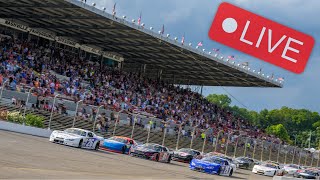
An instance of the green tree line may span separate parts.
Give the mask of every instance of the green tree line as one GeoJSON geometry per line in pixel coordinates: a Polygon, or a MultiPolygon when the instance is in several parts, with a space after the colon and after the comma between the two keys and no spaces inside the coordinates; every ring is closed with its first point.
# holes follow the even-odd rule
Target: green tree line
{"type": "Polygon", "coordinates": [[[319,146],[320,138],[320,116],[318,112],[313,112],[309,110],[305,109],[296,109],[284,106],[280,109],[276,109],[270,110],[264,109],[259,112],[249,110],[245,108],[241,108],[237,106],[231,106],[231,98],[225,95],[210,94],[207,98],[208,101],[213,103],[223,108],[227,109],[233,113],[235,117],[240,117],[245,120],[249,121],[249,123],[263,129],[268,133],[274,135],[288,143],[295,144],[301,147],[309,147],[309,139],[311,133],[311,138],[310,143],[311,147],[317,148],[319,146]]]}

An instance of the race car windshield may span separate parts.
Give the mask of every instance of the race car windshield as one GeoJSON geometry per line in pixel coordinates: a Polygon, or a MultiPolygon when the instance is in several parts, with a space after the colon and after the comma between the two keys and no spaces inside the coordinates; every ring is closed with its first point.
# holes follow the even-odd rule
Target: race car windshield
{"type": "Polygon", "coordinates": [[[182,152],[191,154],[193,152],[189,149],[181,149],[179,150],[178,151],[178,152],[182,152]]]}
{"type": "Polygon", "coordinates": [[[142,147],[148,148],[146,149],[151,149],[157,151],[161,151],[161,147],[156,145],[150,144],[146,144],[142,147]]]}
{"type": "Polygon", "coordinates": [[[290,165],[287,167],[296,168],[294,169],[299,169],[299,166],[295,165],[290,165]]]}
{"type": "Polygon", "coordinates": [[[210,157],[205,157],[207,158],[204,158],[201,160],[212,163],[220,164],[223,162],[219,159],[218,159],[210,157]]]}
{"type": "Polygon", "coordinates": [[[123,143],[127,143],[127,140],[126,140],[122,138],[116,137],[112,137],[108,139],[111,140],[123,143]]]}
{"type": "Polygon", "coordinates": [[[74,134],[82,136],[86,136],[86,132],[84,131],[83,131],[76,129],[66,129],[65,132],[67,133],[74,134]]]}
{"type": "Polygon", "coordinates": [[[276,169],[278,168],[274,165],[270,164],[266,164],[263,166],[275,169],[276,169]]]}

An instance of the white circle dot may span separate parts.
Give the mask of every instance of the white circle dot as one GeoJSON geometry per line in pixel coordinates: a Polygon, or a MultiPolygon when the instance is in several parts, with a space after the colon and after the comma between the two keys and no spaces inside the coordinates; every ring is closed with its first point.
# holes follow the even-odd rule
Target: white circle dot
{"type": "Polygon", "coordinates": [[[227,18],[223,21],[222,26],[223,30],[228,33],[232,33],[236,31],[237,29],[237,25],[238,27],[237,21],[233,18],[227,18]]]}

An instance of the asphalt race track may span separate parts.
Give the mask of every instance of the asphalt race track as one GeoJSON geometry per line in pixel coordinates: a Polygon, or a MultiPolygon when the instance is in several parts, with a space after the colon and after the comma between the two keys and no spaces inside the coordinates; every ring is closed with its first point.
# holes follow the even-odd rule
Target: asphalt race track
{"type": "Polygon", "coordinates": [[[249,171],[243,170],[238,170],[231,178],[205,174],[205,173],[190,171],[187,164],[177,162],[173,162],[169,164],[165,163],[160,163],[132,157],[125,155],[108,152],[86,150],[50,143],[48,139],[5,131],[0,131],[0,178],[3,179],[79,179],[166,179],[192,179],[231,180],[235,179],[264,180],[269,180],[273,178],[253,174],[249,171]]]}

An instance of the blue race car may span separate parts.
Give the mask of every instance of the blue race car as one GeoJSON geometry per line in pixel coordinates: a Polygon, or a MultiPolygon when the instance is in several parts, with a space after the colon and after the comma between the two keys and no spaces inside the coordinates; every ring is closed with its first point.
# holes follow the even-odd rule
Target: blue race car
{"type": "Polygon", "coordinates": [[[232,166],[230,166],[228,161],[225,159],[219,157],[213,156],[209,156],[211,157],[205,157],[199,160],[200,159],[192,159],[192,161],[190,163],[190,169],[193,170],[207,173],[212,174],[222,175],[227,176],[232,176],[233,172],[233,170],[232,166]]]}
{"type": "Polygon", "coordinates": [[[125,154],[130,154],[130,151],[132,146],[136,146],[138,144],[132,139],[127,137],[116,136],[109,138],[104,140],[104,141],[100,143],[100,147],[98,147],[102,150],[114,152],[125,154]]]}

